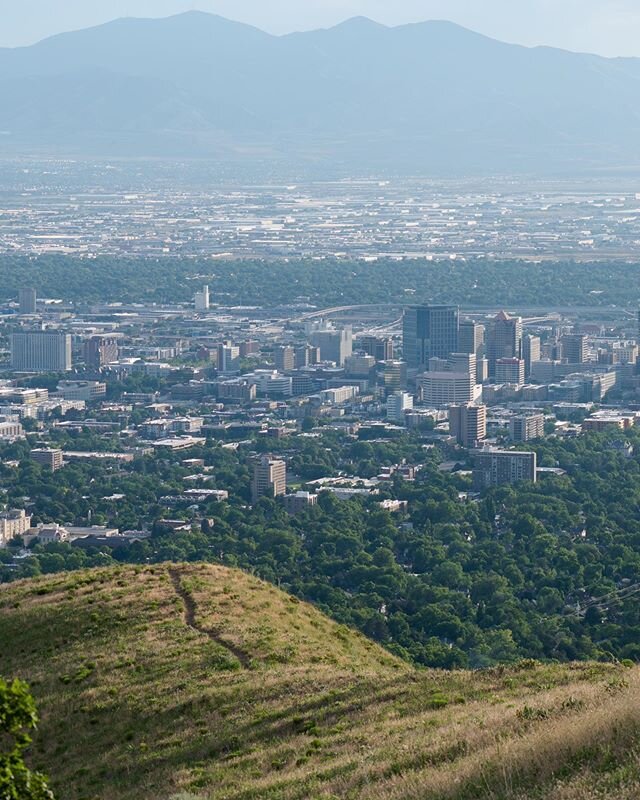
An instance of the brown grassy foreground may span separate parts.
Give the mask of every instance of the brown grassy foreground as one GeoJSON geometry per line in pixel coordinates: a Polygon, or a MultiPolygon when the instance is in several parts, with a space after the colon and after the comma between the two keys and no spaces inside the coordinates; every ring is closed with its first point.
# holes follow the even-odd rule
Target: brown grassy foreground
{"type": "Polygon", "coordinates": [[[213,800],[521,800],[587,800],[640,798],[640,670],[607,665],[544,666],[531,663],[479,673],[445,673],[413,670],[361,636],[328,620],[313,608],[244,573],[207,565],[112,569],[61,575],[0,587],[0,674],[29,680],[43,716],[30,761],[50,774],[60,800],[167,800],[175,796],[213,800]]]}

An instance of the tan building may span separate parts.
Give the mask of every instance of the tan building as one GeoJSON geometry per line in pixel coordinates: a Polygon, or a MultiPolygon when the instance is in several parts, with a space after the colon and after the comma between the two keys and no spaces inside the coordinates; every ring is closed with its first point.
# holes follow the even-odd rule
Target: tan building
{"type": "Polygon", "coordinates": [[[544,437],[545,418],[543,414],[530,414],[528,415],[520,415],[512,417],[509,422],[510,436],[511,440],[515,442],[524,442],[544,437]]]}
{"type": "Polygon", "coordinates": [[[265,456],[255,465],[252,486],[252,501],[254,504],[262,497],[269,497],[274,498],[286,494],[286,464],[284,461],[272,459],[269,457],[265,456]]]}
{"type": "Polygon", "coordinates": [[[25,510],[8,510],[0,513],[0,547],[7,545],[13,538],[23,536],[31,528],[31,516],[26,514],[25,510]]]}
{"type": "Polygon", "coordinates": [[[282,373],[291,372],[295,367],[295,348],[288,346],[282,346],[276,348],[274,352],[274,357],[276,370],[282,373]]]}
{"type": "Polygon", "coordinates": [[[257,395],[257,386],[244,379],[240,378],[232,381],[222,381],[217,383],[217,396],[219,400],[226,401],[234,401],[240,403],[249,403],[255,400],[257,395]]]}
{"type": "Polygon", "coordinates": [[[584,420],[582,424],[583,431],[598,432],[603,432],[614,429],[627,430],[634,425],[634,417],[612,416],[607,417],[602,416],[600,417],[592,417],[584,420]]]}
{"type": "Polygon", "coordinates": [[[0,440],[7,441],[11,441],[25,437],[24,436],[24,429],[18,417],[8,417],[0,416],[0,440]]]}
{"type": "Polygon", "coordinates": [[[86,365],[94,369],[99,369],[108,364],[117,362],[119,357],[118,338],[111,336],[92,336],[84,345],[84,356],[86,365]]]}
{"type": "Polygon", "coordinates": [[[485,405],[463,404],[449,407],[449,422],[451,435],[456,437],[457,442],[464,447],[472,448],[485,439],[487,428],[486,424],[487,414],[487,409],[485,405]]]}
{"type": "Polygon", "coordinates": [[[41,465],[49,468],[53,471],[55,471],[63,466],[63,451],[59,449],[33,449],[30,454],[33,461],[41,465]]]}

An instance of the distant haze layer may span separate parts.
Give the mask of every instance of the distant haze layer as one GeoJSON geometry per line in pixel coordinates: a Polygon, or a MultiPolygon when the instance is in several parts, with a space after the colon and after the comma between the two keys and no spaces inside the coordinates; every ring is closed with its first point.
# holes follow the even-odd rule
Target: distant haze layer
{"type": "Polygon", "coordinates": [[[192,12],[165,19],[124,19],[92,29],[55,37],[29,48],[0,50],[0,149],[6,154],[32,154],[211,158],[221,162],[292,164],[337,169],[347,173],[391,170],[424,174],[549,173],[631,169],[640,165],[640,59],[608,59],[547,48],[530,49],[493,40],[447,22],[433,22],[389,28],[360,16],[333,28],[278,37],[214,15],[192,12]]]}

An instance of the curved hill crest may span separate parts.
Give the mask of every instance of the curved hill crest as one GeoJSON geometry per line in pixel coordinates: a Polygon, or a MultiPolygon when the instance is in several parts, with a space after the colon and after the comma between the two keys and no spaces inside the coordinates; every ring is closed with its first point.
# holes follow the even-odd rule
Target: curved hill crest
{"type": "Polygon", "coordinates": [[[29,761],[48,772],[61,800],[142,800],[185,797],[207,800],[336,800],[445,800],[551,798],[635,798],[640,786],[640,676],[638,670],[608,664],[543,665],[532,662],[476,673],[417,671],[358,634],[329,620],[316,609],[245,573],[211,565],[192,564],[106,569],[57,575],[0,586],[0,673],[29,680],[43,716],[29,761]]]}

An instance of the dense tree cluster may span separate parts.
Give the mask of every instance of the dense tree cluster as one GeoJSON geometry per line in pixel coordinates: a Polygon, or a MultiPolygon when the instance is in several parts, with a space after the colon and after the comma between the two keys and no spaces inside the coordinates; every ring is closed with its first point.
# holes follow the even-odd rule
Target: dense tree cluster
{"type": "Polygon", "coordinates": [[[382,259],[372,263],[360,261],[296,259],[275,262],[260,260],[225,261],[181,258],[111,258],[83,259],[57,255],[37,257],[4,256],[0,260],[1,298],[15,298],[19,288],[26,285],[38,286],[40,294],[79,303],[105,301],[128,302],[188,302],[205,279],[210,284],[213,298],[222,303],[280,306],[305,301],[325,307],[344,304],[434,302],[455,302],[464,306],[529,305],[624,306],[639,297],[629,297],[629,287],[640,284],[640,265],[623,262],[603,263],[550,262],[532,263],[508,261],[441,261],[407,260],[399,264],[396,260],[382,259]],[[526,273],[526,280],[513,280],[518,271],[526,273]]]}
{"type": "MultiPolygon", "coordinates": [[[[591,434],[567,440],[551,439],[536,445],[541,465],[562,467],[566,475],[492,490],[477,500],[468,500],[469,475],[440,471],[439,460],[452,454],[425,448],[419,434],[406,434],[389,442],[356,440],[329,429],[319,438],[260,439],[236,451],[212,442],[189,453],[211,466],[207,486],[230,491],[230,503],[207,503],[195,511],[187,499],[168,508],[164,499],[181,495],[188,472],[179,455],[146,457],[124,466],[72,464],[53,475],[26,459],[27,443],[6,447],[3,460],[17,459],[19,467],[3,466],[0,473],[9,506],[27,505],[36,520],[85,525],[90,510],[95,522],[131,529],[153,525],[153,537],[124,549],[83,549],[68,544],[36,545],[30,557],[12,563],[13,550],[0,551],[0,580],[116,562],[214,561],[249,570],[314,603],[339,621],[353,625],[396,652],[420,664],[443,667],[482,666],[526,657],[565,660],[589,658],[640,660],[640,433],[591,434]],[[291,472],[302,482],[343,472],[369,477],[382,465],[407,461],[425,464],[415,484],[396,479],[384,484],[380,494],[344,502],[324,492],[317,507],[290,518],[277,501],[263,499],[254,509],[249,506],[251,453],[266,449],[287,455],[291,472]],[[193,521],[192,532],[173,533],[160,523],[167,515],[193,521]],[[408,515],[392,515],[378,505],[385,497],[409,501],[408,515]],[[619,446],[622,437],[637,448],[633,456],[619,446]]],[[[62,434],[92,446],[91,433],[62,434]]]]}

